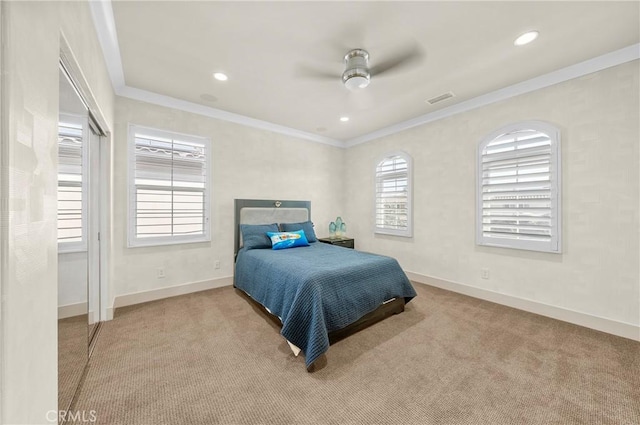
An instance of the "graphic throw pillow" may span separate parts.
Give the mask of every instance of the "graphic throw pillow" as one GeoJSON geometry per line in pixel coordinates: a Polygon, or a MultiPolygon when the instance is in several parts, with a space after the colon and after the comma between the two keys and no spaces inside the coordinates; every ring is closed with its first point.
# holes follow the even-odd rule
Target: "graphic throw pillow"
{"type": "Polygon", "coordinates": [[[267,234],[271,240],[272,244],[272,249],[275,250],[285,249],[302,246],[309,246],[309,243],[307,239],[303,230],[297,230],[299,231],[285,232],[267,232],[267,234]]]}

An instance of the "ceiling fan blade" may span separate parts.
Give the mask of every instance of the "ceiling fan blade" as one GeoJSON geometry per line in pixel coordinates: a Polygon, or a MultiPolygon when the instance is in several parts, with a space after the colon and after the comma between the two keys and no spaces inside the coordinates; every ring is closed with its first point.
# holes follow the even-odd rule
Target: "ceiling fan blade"
{"type": "Polygon", "coordinates": [[[361,25],[357,25],[351,22],[349,24],[341,28],[334,37],[328,38],[324,44],[329,48],[336,59],[343,63],[343,58],[346,53],[355,48],[362,48],[365,44],[366,38],[364,29],[361,25]]]}
{"type": "Polygon", "coordinates": [[[378,63],[370,68],[371,77],[377,76],[388,72],[392,70],[396,71],[411,65],[417,64],[422,61],[425,55],[422,49],[416,43],[411,46],[403,49],[398,52],[388,59],[378,63]]]}
{"type": "Polygon", "coordinates": [[[304,65],[297,65],[294,71],[294,76],[298,78],[313,79],[330,81],[328,80],[340,81],[341,76],[339,73],[322,70],[308,66],[304,65]]]}

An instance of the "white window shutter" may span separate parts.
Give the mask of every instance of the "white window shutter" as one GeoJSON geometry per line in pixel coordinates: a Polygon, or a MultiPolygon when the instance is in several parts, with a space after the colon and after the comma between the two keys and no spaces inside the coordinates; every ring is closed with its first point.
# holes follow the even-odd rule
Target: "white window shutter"
{"type": "Polygon", "coordinates": [[[411,158],[403,151],[386,155],[382,160],[377,163],[375,176],[376,180],[375,197],[375,232],[385,234],[408,237],[412,237],[411,196],[411,158]]]}
{"type": "Polygon", "coordinates": [[[85,156],[83,142],[83,126],[60,122],[58,128],[58,240],[60,252],[64,252],[85,249],[85,241],[84,228],[86,212],[83,190],[85,156]]]}
{"type": "Polygon", "coordinates": [[[210,141],[196,136],[189,136],[131,125],[130,130],[130,229],[129,246],[166,244],[209,241],[210,141]]]}
{"type": "Polygon", "coordinates": [[[560,190],[559,133],[547,125],[533,122],[514,125],[491,136],[481,143],[478,151],[477,238],[480,245],[494,246],[552,252],[561,252],[560,223],[560,190]]]}

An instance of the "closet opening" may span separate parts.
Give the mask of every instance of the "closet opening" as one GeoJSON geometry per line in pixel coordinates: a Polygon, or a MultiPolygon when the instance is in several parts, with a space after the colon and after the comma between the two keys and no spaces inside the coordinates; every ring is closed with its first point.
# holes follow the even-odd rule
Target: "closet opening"
{"type": "Polygon", "coordinates": [[[63,411],[69,410],[82,380],[93,348],[96,342],[104,315],[101,311],[101,203],[103,198],[101,178],[103,174],[101,158],[105,133],[92,115],[86,101],[65,64],[61,60],[59,72],[58,166],[58,364],[58,410],[63,411]]]}

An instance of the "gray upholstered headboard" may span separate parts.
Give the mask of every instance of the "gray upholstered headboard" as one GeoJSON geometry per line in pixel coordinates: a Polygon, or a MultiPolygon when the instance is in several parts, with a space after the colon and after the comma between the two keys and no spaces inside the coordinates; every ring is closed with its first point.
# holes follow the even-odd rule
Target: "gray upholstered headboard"
{"type": "Polygon", "coordinates": [[[307,221],[311,219],[311,201],[293,201],[242,199],[235,199],[235,229],[234,252],[234,261],[241,246],[241,241],[240,224],[260,224],[283,223],[294,223],[307,221]]]}

